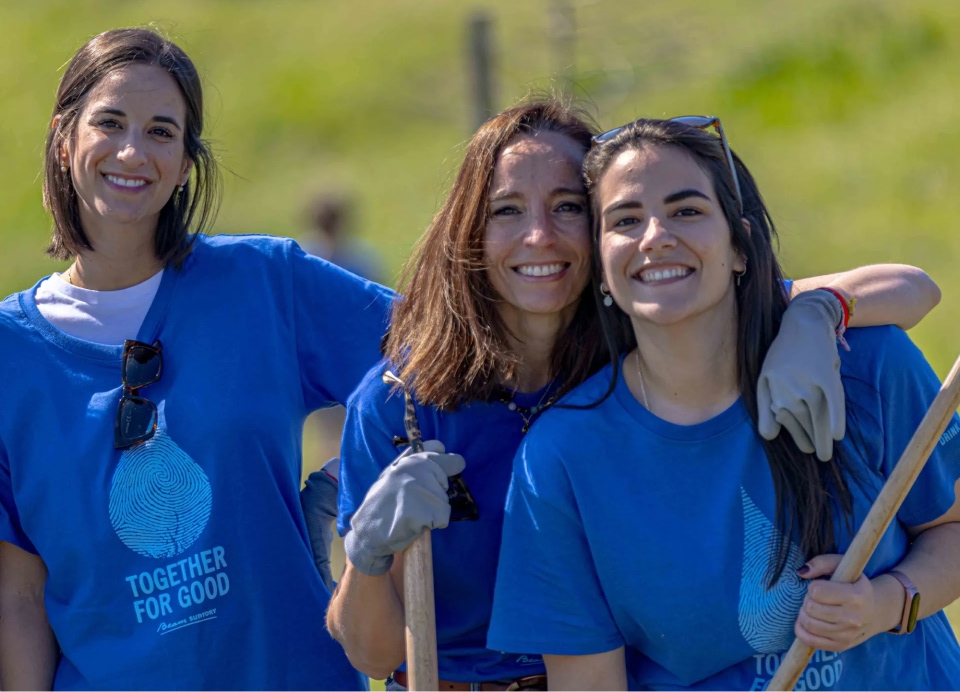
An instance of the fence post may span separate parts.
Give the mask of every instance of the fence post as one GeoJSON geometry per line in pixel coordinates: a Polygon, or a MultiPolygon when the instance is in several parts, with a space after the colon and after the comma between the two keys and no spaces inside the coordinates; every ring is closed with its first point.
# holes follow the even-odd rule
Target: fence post
{"type": "Polygon", "coordinates": [[[492,48],[493,22],[489,14],[479,10],[468,19],[468,40],[470,81],[473,99],[473,120],[474,128],[478,127],[496,112],[493,79],[493,53],[492,48]]]}

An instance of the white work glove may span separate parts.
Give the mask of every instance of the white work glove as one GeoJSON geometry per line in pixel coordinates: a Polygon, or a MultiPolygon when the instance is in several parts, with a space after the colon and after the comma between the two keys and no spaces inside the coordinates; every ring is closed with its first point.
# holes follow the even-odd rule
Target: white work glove
{"type": "Polygon", "coordinates": [[[351,520],[351,528],[345,539],[345,551],[353,566],[365,575],[376,576],[386,573],[392,564],[394,553],[402,552],[427,530],[447,527],[451,511],[447,490],[449,484],[448,477],[463,472],[466,463],[461,455],[444,453],[444,445],[438,441],[432,440],[424,443],[425,451],[414,453],[408,448],[383,471],[378,479],[370,488],[351,520]]]}
{"type": "Polygon", "coordinates": [[[840,376],[840,366],[836,330],[844,315],[838,298],[828,291],[814,290],[801,293],[791,301],[783,317],[779,333],[771,345],[764,361],[758,382],[757,397],[759,421],[758,428],[762,437],[773,441],[785,427],[801,451],[816,454],[821,461],[831,460],[833,453],[833,442],[845,436],[845,398],[840,376]]]}

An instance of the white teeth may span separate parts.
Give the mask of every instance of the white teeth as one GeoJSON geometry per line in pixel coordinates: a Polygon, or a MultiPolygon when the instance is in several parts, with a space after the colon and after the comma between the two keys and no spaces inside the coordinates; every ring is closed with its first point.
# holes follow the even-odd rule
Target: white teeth
{"type": "Polygon", "coordinates": [[[685,267],[668,267],[670,268],[651,269],[640,272],[640,278],[642,282],[653,282],[673,278],[686,276],[692,273],[692,269],[685,267]]]}
{"type": "Polygon", "coordinates": [[[563,264],[552,264],[548,265],[521,265],[516,268],[519,273],[526,276],[547,276],[559,273],[564,269],[565,265],[563,264]]]}
{"type": "Polygon", "coordinates": [[[138,179],[130,179],[122,178],[112,175],[106,175],[107,180],[113,183],[124,187],[133,188],[141,187],[146,184],[146,181],[138,179]]]}

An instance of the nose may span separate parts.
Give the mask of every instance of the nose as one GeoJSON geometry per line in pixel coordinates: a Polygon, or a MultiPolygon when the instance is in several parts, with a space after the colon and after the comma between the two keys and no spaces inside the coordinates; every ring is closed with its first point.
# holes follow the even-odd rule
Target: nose
{"type": "Polygon", "coordinates": [[[528,216],[528,224],[525,230],[524,240],[524,244],[531,247],[548,247],[556,241],[557,231],[553,220],[548,212],[541,211],[539,212],[531,212],[528,216]]]}
{"type": "Polygon", "coordinates": [[[676,238],[663,221],[658,215],[651,214],[643,228],[643,232],[640,241],[640,250],[646,253],[650,253],[665,250],[676,246],[677,242],[676,238]]]}
{"type": "Polygon", "coordinates": [[[120,144],[120,148],[117,154],[117,159],[127,167],[132,169],[138,167],[146,162],[146,154],[142,137],[136,132],[131,130],[120,144]]]}

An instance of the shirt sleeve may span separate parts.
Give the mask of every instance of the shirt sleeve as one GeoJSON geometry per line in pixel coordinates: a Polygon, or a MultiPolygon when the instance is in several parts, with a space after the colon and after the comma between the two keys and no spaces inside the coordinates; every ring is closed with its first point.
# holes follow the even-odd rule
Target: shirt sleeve
{"type": "Polygon", "coordinates": [[[536,432],[544,432],[543,420],[540,429],[535,428],[517,453],[512,481],[508,493],[491,624],[488,633],[488,648],[504,651],[517,651],[553,655],[589,655],[614,650],[625,644],[608,606],[594,564],[571,484],[559,453],[545,447],[545,436],[533,437],[536,432]]]}
{"type": "MultiPolygon", "coordinates": [[[[902,330],[894,327],[877,327],[867,330],[883,337],[877,350],[874,371],[877,404],[880,410],[877,414],[882,431],[882,452],[878,458],[867,461],[881,477],[889,477],[941,387],[940,380],[919,349],[902,330]]],[[[954,484],[960,476],[960,418],[954,414],[898,512],[898,519],[907,526],[919,526],[939,518],[951,508],[955,500],[954,484]]],[[[858,345],[851,342],[852,354],[858,345]]]]}
{"type": "Polygon", "coordinates": [[[391,388],[380,380],[385,364],[379,363],[368,375],[348,403],[341,446],[340,485],[338,500],[338,531],[342,536],[348,532],[353,515],[359,507],[372,484],[378,479],[383,469],[395,459],[402,450],[393,444],[393,430],[402,431],[403,411],[403,398],[391,392],[391,388]],[[396,421],[396,425],[391,425],[386,421],[396,421]]]}
{"type": "Polygon", "coordinates": [[[289,256],[292,265],[293,297],[296,318],[297,348],[304,398],[309,411],[336,403],[344,404],[364,376],[381,358],[380,345],[387,326],[394,293],[389,289],[354,275],[320,258],[306,254],[295,242],[289,256]]]}
{"type": "Polygon", "coordinates": [[[14,497],[13,486],[9,462],[6,452],[0,442],[0,541],[8,542],[32,554],[38,554],[37,550],[23,530],[14,497]]]}

